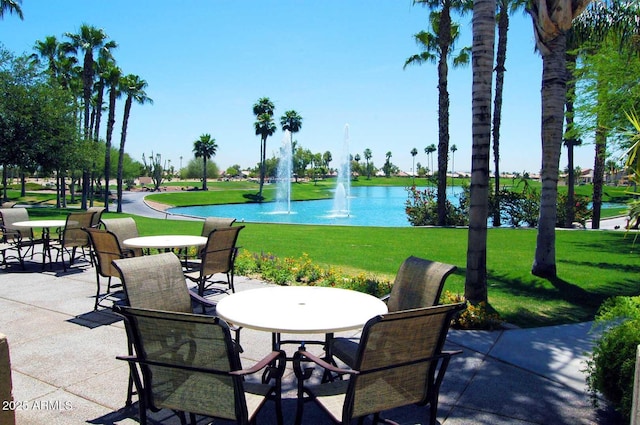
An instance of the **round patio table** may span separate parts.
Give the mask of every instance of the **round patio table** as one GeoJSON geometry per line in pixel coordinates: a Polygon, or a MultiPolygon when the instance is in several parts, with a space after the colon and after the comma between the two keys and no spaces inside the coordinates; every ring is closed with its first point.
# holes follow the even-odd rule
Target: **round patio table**
{"type": "Polygon", "coordinates": [[[186,248],[192,246],[204,246],[207,241],[207,237],[186,235],[157,235],[153,236],[147,236],[130,238],[123,241],[123,246],[130,248],[147,248],[163,249],[186,248]]]}
{"type": "Polygon", "coordinates": [[[30,229],[37,228],[42,228],[42,237],[43,247],[42,254],[43,258],[42,263],[42,268],[44,271],[47,256],[49,259],[49,263],[52,264],[52,259],[50,249],[50,228],[64,228],[66,224],[66,220],[62,219],[47,219],[45,220],[35,220],[21,221],[13,223],[13,226],[20,228],[30,229]]]}
{"type": "Polygon", "coordinates": [[[304,286],[278,286],[237,292],[221,299],[216,306],[216,314],[226,321],[234,325],[272,333],[272,350],[279,350],[282,344],[318,344],[324,346],[327,358],[331,358],[330,348],[334,332],[352,330],[362,328],[366,322],[374,316],[388,312],[386,304],[381,300],[373,296],[352,290],[330,287],[304,286]],[[315,341],[302,338],[294,340],[281,340],[281,333],[294,334],[325,334],[325,341],[315,341]]]}

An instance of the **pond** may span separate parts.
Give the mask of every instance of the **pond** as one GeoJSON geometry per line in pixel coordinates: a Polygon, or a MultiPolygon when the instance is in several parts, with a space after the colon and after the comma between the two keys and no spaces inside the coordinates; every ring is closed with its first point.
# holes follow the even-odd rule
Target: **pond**
{"type": "MultiPolygon", "coordinates": [[[[171,213],[199,217],[217,216],[226,217],[233,217],[242,222],[257,222],[303,224],[347,225],[352,226],[397,227],[410,227],[405,211],[405,203],[408,198],[408,191],[403,187],[351,187],[349,202],[349,216],[333,214],[334,200],[297,201],[291,202],[290,212],[278,211],[278,205],[274,203],[262,203],[215,205],[171,208],[167,211],[171,213]]],[[[457,206],[458,202],[457,196],[463,191],[461,187],[447,188],[447,198],[457,206]]]]}

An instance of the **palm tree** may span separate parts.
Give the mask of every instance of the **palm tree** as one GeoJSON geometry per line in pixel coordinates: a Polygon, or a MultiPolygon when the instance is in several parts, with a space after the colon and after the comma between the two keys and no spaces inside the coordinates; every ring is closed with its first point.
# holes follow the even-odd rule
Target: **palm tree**
{"type": "Polygon", "coordinates": [[[302,117],[294,110],[289,110],[291,111],[286,111],[284,115],[280,119],[280,123],[283,131],[289,131],[293,134],[297,133],[301,129],[302,125],[302,117]]]}
{"type": "Polygon", "coordinates": [[[458,149],[456,145],[454,144],[452,144],[450,150],[451,150],[452,158],[452,188],[453,190],[454,180],[454,171],[455,173],[454,159],[455,153],[458,149]]]}
{"type": "Polygon", "coordinates": [[[590,0],[531,0],[528,10],[533,22],[537,49],[542,53],[543,63],[542,88],[541,92],[542,102],[541,132],[542,136],[542,168],[541,172],[542,184],[536,248],[532,271],[534,275],[547,278],[553,278],[557,276],[555,257],[555,227],[557,215],[556,203],[560,153],[563,139],[564,104],[566,99],[566,85],[567,81],[566,64],[566,32],[571,29],[573,19],[582,12],[590,0]]]}
{"type": "Polygon", "coordinates": [[[414,147],[410,152],[412,156],[412,185],[416,186],[415,185],[415,173],[416,175],[415,166],[415,157],[418,153],[418,150],[414,147]]]}
{"type": "MultiPolygon", "coordinates": [[[[90,108],[94,77],[95,73],[94,66],[94,51],[109,50],[116,48],[117,44],[113,41],[106,41],[107,35],[103,30],[89,25],[83,24],[77,34],[71,33],[64,34],[71,39],[72,44],[75,49],[79,49],[84,52],[82,79],[84,116],[83,124],[84,136],[87,141],[90,137],[90,108]]],[[[83,188],[81,208],[86,210],[90,175],[87,169],[83,171],[83,188]]]]}
{"type": "Polygon", "coordinates": [[[210,134],[202,134],[199,139],[194,142],[193,152],[196,158],[203,158],[203,177],[202,190],[204,191],[208,190],[207,187],[207,160],[216,155],[218,146],[215,142],[215,138],[212,138],[210,134]]]}
{"type": "Polygon", "coordinates": [[[449,141],[449,104],[448,81],[448,60],[451,59],[454,67],[465,65],[469,62],[469,48],[463,48],[456,56],[452,58],[454,45],[460,34],[460,26],[452,21],[450,14],[452,8],[456,10],[462,10],[462,4],[457,1],[445,0],[441,2],[432,0],[416,1],[424,4],[433,9],[430,13],[430,23],[433,33],[422,31],[414,35],[415,40],[423,50],[420,54],[413,55],[405,61],[404,68],[411,64],[420,65],[427,62],[438,63],[438,88],[439,92],[438,121],[439,140],[438,147],[438,187],[437,191],[438,225],[444,225],[446,221],[446,187],[449,141]]]}
{"type": "Polygon", "coordinates": [[[501,226],[500,201],[500,165],[499,158],[500,134],[504,79],[507,45],[507,37],[509,25],[509,14],[524,6],[524,0],[497,0],[498,12],[497,16],[498,34],[498,42],[496,51],[495,82],[496,80],[495,88],[492,132],[494,164],[494,204],[493,226],[501,226]]]}
{"type": "Polygon", "coordinates": [[[259,99],[253,106],[253,112],[257,119],[254,124],[255,134],[261,136],[260,169],[260,183],[259,188],[258,199],[261,203],[263,199],[262,195],[266,169],[266,146],[267,138],[275,133],[276,129],[276,125],[273,121],[273,116],[275,107],[269,98],[265,97],[259,99]]]}
{"type": "Polygon", "coordinates": [[[393,152],[389,151],[385,154],[385,165],[384,169],[386,177],[390,177],[391,171],[391,167],[390,158],[392,157],[392,153],[393,152]]]}
{"type": "MultiPolygon", "coordinates": [[[[109,85],[109,104],[106,137],[106,143],[104,170],[105,183],[104,200],[104,206],[108,212],[109,196],[109,187],[111,163],[111,150],[113,129],[115,122],[116,99],[121,95],[119,84],[120,85],[121,72],[120,68],[111,63],[107,69],[105,69],[103,75],[105,83],[109,85]]],[[[99,119],[96,117],[96,127],[98,127],[99,119]]],[[[96,129],[96,137],[98,132],[96,129]]],[[[101,115],[98,113],[97,117],[101,115]]]]}
{"type": "Polygon", "coordinates": [[[368,148],[366,148],[363,153],[366,162],[366,166],[367,178],[369,181],[371,178],[371,168],[369,162],[372,157],[372,151],[368,148]]]}
{"type": "Polygon", "coordinates": [[[474,304],[487,301],[487,232],[489,177],[489,164],[491,133],[491,106],[492,72],[495,32],[495,0],[474,0],[473,13],[473,39],[472,140],[472,168],[470,194],[469,223],[465,288],[465,299],[474,304]]]}
{"type": "Polygon", "coordinates": [[[120,80],[120,91],[126,95],[126,99],[124,108],[119,151],[117,177],[117,212],[122,212],[123,169],[125,152],[126,135],[131,108],[133,101],[142,105],[146,103],[153,103],[153,100],[147,96],[145,89],[147,86],[147,82],[136,75],[128,74],[120,80]]]}
{"type": "Polygon", "coordinates": [[[425,148],[424,151],[428,156],[430,160],[430,175],[433,176],[433,153],[437,151],[435,144],[431,144],[425,148]]]}
{"type": "Polygon", "coordinates": [[[5,11],[10,13],[9,14],[15,13],[22,21],[24,18],[20,5],[22,2],[22,0],[0,0],[0,18],[4,18],[5,11]]]}

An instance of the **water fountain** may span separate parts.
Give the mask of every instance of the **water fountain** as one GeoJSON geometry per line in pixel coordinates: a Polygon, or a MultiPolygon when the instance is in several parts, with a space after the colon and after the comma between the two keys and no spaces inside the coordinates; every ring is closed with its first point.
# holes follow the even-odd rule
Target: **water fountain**
{"type": "Polygon", "coordinates": [[[290,131],[286,130],[283,137],[282,144],[279,155],[277,173],[277,183],[276,202],[275,213],[291,213],[291,187],[292,165],[292,135],[290,131]]]}
{"type": "Polygon", "coordinates": [[[351,172],[349,148],[349,127],[347,123],[345,126],[344,135],[343,151],[340,160],[340,165],[338,172],[337,184],[334,196],[333,210],[331,211],[331,215],[335,217],[350,217],[350,207],[351,177],[351,172]]]}

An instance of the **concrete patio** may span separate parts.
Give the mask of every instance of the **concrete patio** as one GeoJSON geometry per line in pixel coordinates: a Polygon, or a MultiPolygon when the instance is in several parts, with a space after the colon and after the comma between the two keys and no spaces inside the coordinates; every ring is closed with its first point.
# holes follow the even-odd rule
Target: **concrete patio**
{"type": "MultiPolygon", "coordinates": [[[[114,357],[126,353],[126,340],[122,321],[107,309],[94,312],[95,272],[86,261],[80,261],[65,273],[59,263],[43,273],[39,263],[27,262],[26,272],[13,264],[0,272],[0,332],[7,335],[12,363],[13,394],[19,408],[16,412],[17,424],[137,424],[138,407],[124,408],[128,373],[128,366],[114,357]]],[[[518,329],[492,332],[451,330],[446,348],[464,350],[452,362],[445,377],[440,396],[438,422],[448,425],[477,424],[618,424],[621,419],[602,402],[600,409],[592,408],[581,369],[592,341],[589,322],[584,324],[522,330],[518,329]]],[[[242,333],[243,363],[248,365],[270,351],[271,337],[266,333],[244,329],[242,333]]],[[[428,424],[428,408],[409,406],[383,415],[403,424],[428,424]]],[[[295,381],[292,371],[288,368],[283,386],[285,424],[292,424],[295,413],[295,381]]],[[[311,424],[331,423],[323,413],[310,404],[305,408],[304,423],[311,424]]],[[[162,411],[150,415],[153,423],[174,424],[179,422],[172,412],[162,411]]],[[[263,287],[266,283],[237,276],[236,289],[241,290],[263,287]]],[[[258,424],[275,424],[273,406],[268,404],[258,417],[258,424]]],[[[209,419],[201,417],[199,423],[210,423],[209,419]]],[[[289,355],[296,348],[288,347],[289,355]]],[[[223,424],[228,421],[214,421],[223,424]]]]}

